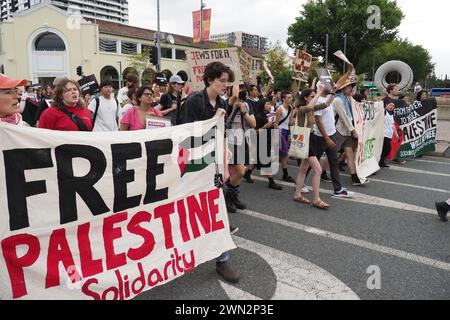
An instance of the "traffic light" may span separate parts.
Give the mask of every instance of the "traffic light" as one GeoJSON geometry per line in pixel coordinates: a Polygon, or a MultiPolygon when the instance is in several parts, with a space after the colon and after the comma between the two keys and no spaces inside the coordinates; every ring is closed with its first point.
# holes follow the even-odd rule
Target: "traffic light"
{"type": "Polygon", "coordinates": [[[82,66],[78,66],[76,69],[77,73],[78,76],[82,76],[83,72],[82,74],[82,66]]]}
{"type": "Polygon", "coordinates": [[[150,53],[150,61],[155,67],[158,63],[158,51],[157,47],[153,46],[155,47],[152,47],[152,49],[150,53]]]}

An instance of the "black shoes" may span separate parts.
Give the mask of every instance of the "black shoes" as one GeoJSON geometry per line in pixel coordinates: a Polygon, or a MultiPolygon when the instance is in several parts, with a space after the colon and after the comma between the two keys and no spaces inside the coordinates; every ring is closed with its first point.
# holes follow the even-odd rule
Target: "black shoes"
{"type": "Polygon", "coordinates": [[[435,203],[436,208],[441,221],[446,222],[448,221],[447,216],[448,211],[450,210],[450,206],[445,202],[440,202],[442,203],[435,203]]]}
{"type": "Polygon", "coordinates": [[[244,210],[246,209],[246,205],[240,201],[238,197],[239,191],[238,187],[234,187],[230,185],[227,185],[227,190],[225,198],[226,202],[227,210],[230,213],[236,213],[238,209],[240,210],[244,210]]]}
{"type": "Polygon", "coordinates": [[[253,184],[254,182],[254,180],[252,180],[251,175],[252,171],[248,170],[247,169],[243,177],[246,181],[248,183],[249,183],[253,184]]]}
{"type": "Polygon", "coordinates": [[[381,163],[379,164],[380,168],[389,168],[390,166],[383,162],[384,163],[381,163]]]}
{"type": "Polygon", "coordinates": [[[282,180],[289,183],[295,183],[295,180],[291,177],[287,175],[283,175],[282,180]]]}
{"type": "Polygon", "coordinates": [[[321,176],[321,180],[325,182],[331,183],[332,181],[328,176],[326,171],[323,171],[321,176]]]}
{"type": "Polygon", "coordinates": [[[222,276],[225,281],[232,283],[236,283],[240,280],[240,275],[237,271],[231,264],[228,260],[227,262],[216,262],[216,271],[222,276]]]}
{"type": "Polygon", "coordinates": [[[281,186],[277,184],[273,181],[269,181],[269,183],[268,187],[271,189],[277,190],[279,191],[283,189],[282,186],[281,186]]]}

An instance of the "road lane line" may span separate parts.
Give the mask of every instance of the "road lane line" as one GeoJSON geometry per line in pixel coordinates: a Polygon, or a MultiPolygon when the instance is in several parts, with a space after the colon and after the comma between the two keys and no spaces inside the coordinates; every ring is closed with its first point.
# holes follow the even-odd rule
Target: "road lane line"
{"type": "Polygon", "coordinates": [[[239,212],[251,217],[294,229],[318,236],[349,244],[380,253],[400,258],[446,271],[450,271],[450,264],[448,263],[421,256],[400,250],[376,244],[366,241],[342,235],[313,227],[308,226],[282,219],[270,216],[253,211],[248,210],[244,210],[239,212]]]}
{"type": "MultiPolygon", "coordinates": [[[[376,197],[356,192],[352,198],[336,198],[334,199],[353,202],[365,204],[374,205],[382,207],[398,209],[415,213],[422,213],[429,214],[437,216],[437,212],[435,210],[413,205],[401,202],[390,200],[384,198],[376,197]]],[[[295,185],[282,181],[276,181],[276,183],[291,188],[295,189],[295,185]]],[[[320,193],[328,194],[333,196],[333,191],[320,188],[320,193]]],[[[257,176],[252,176],[252,179],[258,181],[268,181],[264,178],[261,178],[257,176]]]]}
{"type": "Polygon", "coordinates": [[[450,174],[447,174],[435,172],[431,172],[423,170],[414,169],[403,167],[396,166],[390,165],[391,166],[387,169],[389,170],[412,173],[423,174],[437,176],[450,177],[450,174]]]}
{"type": "MultiPolygon", "coordinates": [[[[415,185],[402,183],[385,180],[372,178],[372,177],[367,178],[372,182],[377,182],[407,187],[424,190],[443,193],[447,195],[450,194],[450,190],[446,190],[442,189],[434,188],[423,186],[417,186],[415,185]]],[[[342,173],[339,174],[342,176],[351,177],[350,175],[342,173]]],[[[298,169],[298,167],[294,166],[289,166],[289,167],[298,169]]]]}

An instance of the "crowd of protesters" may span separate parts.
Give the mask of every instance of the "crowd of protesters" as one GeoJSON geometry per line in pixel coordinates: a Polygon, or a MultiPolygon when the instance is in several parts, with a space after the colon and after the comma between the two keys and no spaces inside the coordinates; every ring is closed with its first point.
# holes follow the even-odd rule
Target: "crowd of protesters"
{"type": "MultiPolygon", "coordinates": [[[[126,86],[120,89],[116,99],[112,83],[107,81],[100,83],[100,92],[97,96],[83,95],[77,82],[66,78],[56,78],[53,86],[48,86],[38,93],[25,86],[25,93],[18,88],[27,85],[27,80],[15,80],[0,74],[0,122],[18,125],[27,125],[22,115],[26,108],[26,101],[32,99],[37,107],[34,119],[28,125],[46,129],[68,131],[122,131],[146,129],[146,120],[149,116],[169,119],[172,125],[196,122],[218,117],[225,117],[227,132],[226,138],[224,190],[228,213],[234,213],[247,207],[239,197],[241,182],[254,183],[252,175],[255,170],[261,170],[261,176],[268,178],[268,188],[278,191],[284,188],[274,180],[274,164],[282,167],[282,181],[296,186],[293,201],[325,210],[332,206],[321,199],[319,191],[321,181],[332,182],[335,197],[352,197],[353,193],[343,186],[340,177],[341,173],[346,165],[351,173],[352,186],[362,186],[356,173],[355,158],[358,136],[354,126],[352,103],[368,100],[368,91],[364,89],[356,94],[356,84],[349,79],[351,68],[336,84],[332,90],[328,89],[321,83],[313,84],[300,91],[296,82],[293,86],[293,91],[272,90],[272,82],[260,93],[257,85],[229,86],[235,76],[230,68],[219,62],[213,62],[206,67],[204,77],[205,89],[193,93],[179,76],[172,76],[167,83],[138,87],[137,77],[132,75],[127,78],[126,86]],[[290,127],[295,124],[310,129],[308,158],[296,161],[299,167],[296,179],[290,176],[288,170],[290,139],[290,127]],[[312,173],[312,200],[308,199],[306,195],[311,192],[305,185],[305,179],[312,173]],[[277,163],[273,163],[273,150],[275,145],[279,146],[277,163]],[[269,162],[263,160],[258,148],[265,145],[265,155],[269,162]],[[238,149],[245,150],[243,156],[238,153],[238,149]],[[325,154],[327,159],[321,164],[321,158],[325,154]]],[[[387,94],[383,99],[385,103],[385,139],[379,167],[387,167],[386,158],[390,151],[391,139],[396,133],[393,120],[394,100],[399,98],[398,86],[392,83],[387,89],[387,94]]],[[[217,258],[216,270],[228,282],[237,282],[241,274],[230,264],[230,255],[227,251],[217,258]]],[[[446,202],[435,203],[439,216],[444,222],[450,207],[450,199],[446,202]]],[[[420,88],[416,93],[416,99],[421,101],[428,98],[428,93],[420,88]]],[[[237,227],[231,227],[232,234],[237,227]]]]}

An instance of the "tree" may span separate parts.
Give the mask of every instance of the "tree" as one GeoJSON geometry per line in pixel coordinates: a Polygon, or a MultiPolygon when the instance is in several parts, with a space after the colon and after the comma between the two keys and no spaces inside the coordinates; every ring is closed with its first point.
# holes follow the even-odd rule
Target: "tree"
{"type": "Polygon", "coordinates": [[[331,54],[338,50],[343,50],[344,44],[344,35],[347,34],[347,57],[356,65],[363,53],[375,49],[381,44],[394,40],[397,34],[397,30],[404,16],[396,2],[391,0],[309,0],[300,12],[300,16],[296,18],[296,22],[288,28],[288,45],[293,48],[303,48],[307,47],[307,51],[317,57],[320,56],[324,57],[326,52],[326,34],[329,34],[329,60],[337,62],[342,66],[342,62],[338,60],[331,54]],[[381,29],[369,29],[368,24],[372,15],[367,10],[372,4],[379,7],[381,11],[381,29]]]}
{"type": "MultiPolygon", "coordinates": [[[[265,56],[265,60],[269,69],[274,77],[275,82],[273,87],[276,89],[286,90],[290,88],[292,81],[292,72],[287,65],[288,54],[286,50],[282,48],[280,43],[278,42],[272,45],[265,56]],[[287,85],[287,81],[290,81],[289,85],[287,85]]],[[[266,85],[269,81],[269,77],[265,71],[262,71],[259,76],[261,79],[263,84],[266,85]]]]}
{"type": "MultiPolygon", "coordinates": [[[[367,52],[362,55],[356,68],[360,73],[362,72],[370,74],[372,79],[374,63],[376,68],[388,61],[393,60],[399,60],[408,64],[411,68],[413,70],[415,81],[420,81],[422,82],[432,73],[434,66],[432,59],[428,51],[420,45],[415,45],[407,40],[397,39],[394,41],[384,44],[378,48],[367,52]]],[[[387,79],[393,82],[397,82],[396,78],[392,79],[387,79]]]]}
{"type": "Polygon", "coordinates": [[[137,53],[129,56],[128,60],[130,63],[130,67],[131,67],[139,71],[142,71],[151,66],[149,60],[151,48],[147,47],[146,47],[144,48],[143,48],[141,53],[137,53]]]}

